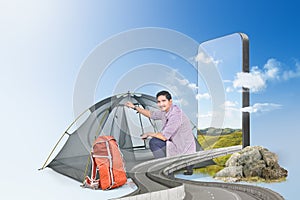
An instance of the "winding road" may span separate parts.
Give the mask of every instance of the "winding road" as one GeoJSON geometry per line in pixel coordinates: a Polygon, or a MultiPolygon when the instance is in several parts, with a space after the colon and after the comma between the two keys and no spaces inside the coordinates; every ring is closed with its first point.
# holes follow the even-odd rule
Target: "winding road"
{"type": "Polygon", "coordinates": [[[156,199],[167,199],[174,200],[178,199],[191,200],[197,199],[210,200],[225,200],[255,200],[259,199],[266,200],[283,200],[284,198],[279,194],[269,189],[256,186],[238,184],[214,182],[207,182],[193,181],[176,178],[173,176],[173,172],[184,168],[189,165],[193,165],[199,163],[221,156],[240,151],[243,146],[234,146],[197,152],[193,154],[177,156],[169,158],[154,159],[140,164],[132,168],[128,173],[137,186],[137,190],[125,196],[117,199],[123,200],[156,199]]]}

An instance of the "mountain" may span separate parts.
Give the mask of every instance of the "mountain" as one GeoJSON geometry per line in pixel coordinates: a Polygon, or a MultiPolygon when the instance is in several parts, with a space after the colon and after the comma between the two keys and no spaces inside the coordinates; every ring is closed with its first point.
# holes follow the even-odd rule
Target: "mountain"
{"type": "Polygon", "coordinates": [[[225,128],[221,128],[207,127],[209,128],[201,129],[199,130],[198,135],[200,134],[204,135],[215,136],[225,135],[230,134],[235,132],[239,132],[243,131],[241,129],[225,128]]]}

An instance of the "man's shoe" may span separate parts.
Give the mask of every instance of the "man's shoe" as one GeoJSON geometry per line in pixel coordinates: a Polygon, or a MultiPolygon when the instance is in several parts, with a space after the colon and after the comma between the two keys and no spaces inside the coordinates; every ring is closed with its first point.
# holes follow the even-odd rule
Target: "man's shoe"
{"type": "Polygon", "coordinates": [[[167,178],[174,179],[174,172],[169,173],[167,176],[169,177],[167,178]]]}
{"type": "Polygon", "coordinates": [[[182,174],[187,175],[192,175],[193,174],[193,170],[190,171],[190,170],[186,171],[182,174]]]}

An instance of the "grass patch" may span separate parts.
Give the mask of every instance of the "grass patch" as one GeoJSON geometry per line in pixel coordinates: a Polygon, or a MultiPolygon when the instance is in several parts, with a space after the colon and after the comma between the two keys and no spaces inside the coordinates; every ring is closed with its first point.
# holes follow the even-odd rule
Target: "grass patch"
{"type": "Polygon", "coordinates": [[[217,172],[221,170],[222,168],[223,170],[223,167],[218,165],[209,165],[211,166],[206,166],[208,167],[194,169],[194,173],[208,174],[209,175],[213,177],[216,173],[217,172]]]}
{"type": "Polygon", "coordinates": [[[202,134],[199,132],[197,137],[198,141],[204,150],[216,148],[228,147],[230,146],[241,145],[242,143],[242,132],[240,131],[236,131],[230,134],[218,136],[213,136],[202,134]]]}
{"type": "Polygon", "coordinates": [[[279,179],[273,179],[275,180],[269,179],[268,180],[260,177],[250,177],[248,178],[242,178],[241,181],[252,183],[277,183],[286,181],[286,177],[283,177],[279,179]]]}
{"type": "MultiPolygon", "coordinates": [[[[212,136],[199,133],[198,136],[198,140],[204,150],[233,146],[238,145],[242,145],[242,132],[239,130],[229,134],[218,136],[212,136]]],[[[202,168],[196,169],[193,171],[196,173],[200,173],[207,174],[211,176],[214,176],[218,171],[222,170],[225,166],[226,161],[230,158],[231,155],[227,155],[216,158],[213,159],[216,164],[217,165],[213,165],[202,168]]]]}

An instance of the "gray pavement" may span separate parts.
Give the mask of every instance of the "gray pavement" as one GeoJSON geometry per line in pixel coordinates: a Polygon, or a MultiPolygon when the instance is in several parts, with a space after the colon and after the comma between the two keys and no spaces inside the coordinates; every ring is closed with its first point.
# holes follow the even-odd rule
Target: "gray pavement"
{"type": "Polygon", "coordinates": [[[138,190],[119,199],[126,200],[148,199],[175,200],[179,199],[190,200],[198,199],[209,200],[211,199],[216,200],[245,200],[269,199],[276,200],[280,200],[284,199],[281,195],[271,190],[255,186],[243,185],[239,184],[204,182],[192,181],[175,178],[172,175],[173,172],[184,168],[189,165],[207,161],[207,160],[224,155],[233,153],[241,150],[242,146],[232,146],[234,147],[223,148],[206,151],[201,151],[194,154],[164,158],[147,161],[136,166],[130,170],[129,174],[137,186],[138,190]]]}

